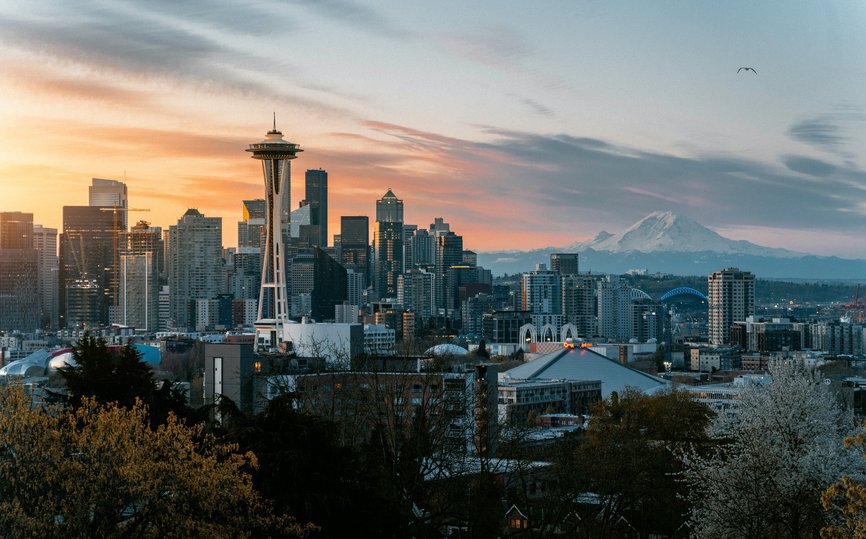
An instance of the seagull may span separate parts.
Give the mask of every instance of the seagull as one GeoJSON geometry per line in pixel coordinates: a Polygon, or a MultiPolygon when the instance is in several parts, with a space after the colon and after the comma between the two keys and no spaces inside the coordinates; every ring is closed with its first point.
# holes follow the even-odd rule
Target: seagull
{"type": "Polygon", "coordinates": [[[753,73],[757,74],[757,72],[754,68],[750,67],[747,67],[743,66],[745,67],[740,67],[737,71],[737,73],[744,70],[748,71],[752,71],[753,73]]]}

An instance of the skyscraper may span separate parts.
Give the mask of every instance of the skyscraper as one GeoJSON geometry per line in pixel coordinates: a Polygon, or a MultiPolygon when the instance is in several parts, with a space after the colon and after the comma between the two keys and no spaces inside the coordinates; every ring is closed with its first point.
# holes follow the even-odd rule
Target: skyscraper
{"type": "Polygon", "coordinates": [[[0,212],[0,248],[7,249],[24,249],[33,248],[33,214],[20,212],[0,212]]]}
{"type": "Polygon", "coordinates": [[[561,298],[562,293],[560,276],[558,272],[548,270],[544,264],[538,264],[535,270],[531,272],[523,272],[521,282],[521,310],[529,311],[535,314],[561,314],[562,303],[561,298]]]}
{"type": "Polygon", "coordinates": [[[397,198],[389,188],[386,194],[376,202],[376,224],[374,234],[374,244],[376,252],[376,275],[375,288],[380,298],[397,298],[397,278],[403,271],[403,247],[402,243],[403,231],[403,201],[397,198]]]}
{"type": "Polygon", "coordinates": [[[708,277],[708,323],[710,344],[717,345],[723,345],[729,342],[731,324],[736,321],[744,321],[746,317],[754,314],[755,284],[755,279],[752,273],[734,268],[728,268],[715,272],[708,277]]]}
{"type": "Polygon", "coordinates": [[[276,347],[283,338],[283,326],[288,322],[289,316],[286,278],[289,259],[284,248],[289,240],[291,176],[290,160],[297,158],[297,153],[303,151],[299,146],[283,139],[283,135],[275,126],[266,134],[266,138],[261,142],[250,144],[246,151],[251,152],[253,158],[261,161],[265,186],[265,243],[263,247],[263,260],[261,285],[256,326],[256,338],[257,346],[268,348],[276,347]]]}
{"type": "Polygon", "coordinates": [[[222,243],[222,219],[218,217],[206,217],[197,210],[190,208],[178,221],[177,225],[172,225],[169,229],[169,281],[171,318],[174,322],[174,327],[189,328],[195,325],[191,307],[198,300],[214,300],[223,290],[222,243]]]}
{"type": "Polygon", "coordinates": [[[108,307],[112,305],[116,291],[113,283],[116,270],[115,246],[121,225],[117,215],[103,207],[93,206],[63,206],[63,232],[60,237],[60,264],[59,287],[60,326],[72,328],[105,324],[108,320],[108,307]]]}
{"type": "Polygon", "coordinates": [[[328,231],[328,172],[319,168],[318,170],[307,170],[305,176],[305,198],[311,206],[311,224],[315,230],[314,237],[311,238],[313,244],[325,249],[328,245],[329,240],[328,231]]]}
{"type": "Polygon", "coordinates": [[[33,246],[38,254],[38,282],[40,302],[40,325],[44,328],[57,329],[59,322],[58,289],[59,261],[57,251],[57,229],[45,227],[34,223],[33,234],[33,246]]]}
{"type": "Polygon", "coordinates": [[[33,245],[33,217],[31,213],[11,212],[1,212],[0,217],[0,329],[32,331],[39,326],[38,265],[37,252],[33,245]]]}
{"type": "Polygon", "coordinates": [[[436,256],[434,270],[436,280],[435,301],[435,305],[437,309],[444,309],[446,316],[449,310],[460,306],[458,305],[447,305],[448,291],[448,272],[451,267],[462,265],[463,255],[463,237],[449,230],[447,232],[436,237],[436,256]]]}
{"type": "Polygon", "coordinates": [[[369,216],[341,216],[341,241],[339,262],[347,269],[351,269],[363,277],[362,287],[366,287],[369,281],[370,263],[369,216]]]}
{"type": "Polygon", "coordinates": [[[243,200],[243,220],[238,222],[238,247],[252,247],[261,248],[264,241],[265,213],[265,199],[243,200]]]}
{"type": "Polygon", "coordinates": [[[114,207],[118,208],[117,213],[117,217],[121,224],[121,229],[126,230],[128,225],[127,218],[128,200],[127,187],[125,183],[116,180],[92,178],[92,183],[89,189],[89,206],[114,207]]]}
{"type": "Polygon", "coordinates": [[[158,330],[159,314],[160,274],[164,266],[163,258],[164,252],[161,227],[151,227],[147,221],[140,221],[127,233],[123,234],[120,242],[119,271],[120,277],[118,306],[113,317],[114,322],[147,331],[154,331],[158,330]]]}

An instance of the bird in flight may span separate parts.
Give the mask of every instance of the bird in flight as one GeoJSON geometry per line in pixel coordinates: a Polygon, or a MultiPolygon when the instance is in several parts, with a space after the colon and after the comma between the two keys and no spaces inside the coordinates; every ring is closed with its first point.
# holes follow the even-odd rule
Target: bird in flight
{"type": "Polygon", "coordinates": [[[740,67],[737,71],[737,73],[744,70],[748,71],[752,71],[753,73],[757,74],[757,72],[754,68],[750,67],[747,67],[743,66],[745,67],[740,67]]]}

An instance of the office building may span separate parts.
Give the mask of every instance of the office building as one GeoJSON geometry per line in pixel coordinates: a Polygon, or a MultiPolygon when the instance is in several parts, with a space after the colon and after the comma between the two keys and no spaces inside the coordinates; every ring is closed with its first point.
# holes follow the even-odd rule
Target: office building
{"type": "Polygon", "coordinates": [[[169,230],[170,245],[169,268],[169,287],[171,298],[171,317],[174,327],[181,328],[195,327],[191,305],[197,300],[211,300],[223,291],[222,238],[222,219],[218,217],[206,217],[197,210],[190,208],[178,221],[177,225],[172,225],[169,230]]]}
{"type": "Polygon", "coordinates": [[[340,251],[339,262],[348,270],[352,270],[363,277],[363,289],[369,284],[370,266],[369,216],[341,216],[340,251]]]}
{"type": "Polygon", "coordinates": [[[89,199],[88,206],[109,207],[116,208],[116,217],[120,224],[119,228],[126,231],[128,224],[128,198],[127,187],[125,183],[116,180],[92,178],[92,183],[88,190],[89,199]]]}
{"type": "MultiPolygon", "coordinates": [[[[459,307],[459,305],[448,305],[448,270],[455,266],[461,266],[463,258],[463,238],[449,230],[435,236],[436,242],[436,256],[434,270],[436,281],[436,291],[435,302],[436,308],[442,310],[443,314],[447,315],[449,310],[459,307]]],[[[441,218],[436,220],[441,222],[441,218]]]]}
{"type": "Polygon", "coordinates": [[[397,298],[397,279],[403,271],[403,247],[402,243],[403,231],[403,201],[397,198],[389,188],[386,194],[376,202],[376,220],[374,238],[376,274],[375,289],[380,298],[397,298]]]}
{"type": "Polygon", "coordinates": [[[291,293],[293,304],[297,306],[292,313],[293,317],[312,316],[315,320],[322,321],[332,319],[335,312],[334,308],[347,300],[347,271],[323,250],[317,247],[298,248],[292,262],[292,284],[291,293]],[[309,295],[309,303],[295,299],[303,295],[309,295]]]}
{"type": "Polygon", "coordinates": [[[258,299],[260,290],[262,263],[261,250],[257,247],[239,247],[233,256],[232,265],[232,292],[235,298],[242,299],[258,299]]]}
{"type": "Polygon", "coordinates": [[[708,278],[708,320],[709,340],[712,345],[724,345],[730,341],[730,327],[736,321],[741,321],[754,314],[755,302],[755,279],[752,273],[734,268],[727,268],[711,274],[708,278]]]}
{"type": "Polygon", "coordinates": [[[314,228],[314,232],[310,235],[311,244],[318,246],[323,249],[328,248],[328,172],[319,168],[318,170],[307,170],[305,176],[305,198],[311,209],[311,224],[314,228]]]}
{"type": "Polygon", "coordinates": [[[238,224],[238,247],[251,247],[261,249],[264,243],[265,215],[266,211],[264,198],[242,201],[243,219],[238,224]]]}
{"type": "Polygon", "coordinates": [[[8,330],[33,331],[39,327],[40,319],[39,279],[38,274],[38,252],[33,245],[33,217],[31,213],[11,212],[1,212],[0,217],[0,330],[8,330]]]}
{"type": "Polygon", "coordinates": [[[119,239],[122,224],[113,208],[93,206],[63,206],[63,232],[60,237],[59,255],[59,292],[60,326],[66,328],[77,328],[98,326],[108,323],[109,306],[115,304],[118,272],[116,243],[119,239]],[[67,301],[68,292],[75,296],[71,303],[67,301]]]}

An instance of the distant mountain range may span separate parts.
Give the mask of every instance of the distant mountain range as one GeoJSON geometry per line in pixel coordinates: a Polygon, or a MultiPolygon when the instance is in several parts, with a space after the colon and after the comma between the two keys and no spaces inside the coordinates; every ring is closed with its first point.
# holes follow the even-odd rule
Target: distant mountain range
{"type": "Polygon", "coordinates": [[[645,269],[650,273],[667,273],[679,275],[704,275],[726,267],[734,267],[753,272],[758,278],[791,279],[841,279],[866,280],[866,260],[857,260],[818,256],[777,248],[764,247],[747,241],[728,239],[689,218],[669,212],[653,212],[616,235],[602,230],[594,239],[562,247],[552,247],[528,251],[478,252],[478,264],[493,271],[494,275],[509,274],[532,270],[539,263],[549,263],[549,254],[555,252],[580,252],[580,271],[621,274],[633,269],[645,269]]]}

